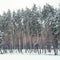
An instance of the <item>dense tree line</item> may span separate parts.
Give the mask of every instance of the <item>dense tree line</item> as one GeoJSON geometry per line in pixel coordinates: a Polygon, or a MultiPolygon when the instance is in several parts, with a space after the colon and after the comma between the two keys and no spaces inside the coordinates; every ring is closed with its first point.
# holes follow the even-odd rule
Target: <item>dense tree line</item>
{"type": "MultiPolygon", "coordinates": [[[[37,37],[37,44],[35,46],[36,49],[40,48],[45,49],[45,48],[49,49],[49,52],[51,48],[51,44],[53,46],[55,54],[57,54],[56,51],[57,48],[58,50],[58,43],[60,39],[60,7],[57,9],[56,9],[50,5],[48,4],[46,4],[43,8],[42,10],[40,7],[36,7],[35,3],[31,9],[27,8],[24,10],[25,9],[17,10],[17,12],[13,11],[12,13],[9,9],[7,12],[3,12],[3,15],[0,15],[0,29],[3,33],[4,31],[4,36],[7,35],[8,39],[8,41],[6,42],[8,46],[7,48],[12,49],[14,49],[14,41],[10,41],[14,39],[17,32],[18,31],[19,31],[20,37],[19,36],[20,39],[19,40],[17,39],[19,41],[18,48],[18,49],[22,50],[20,49],[24,49],[23,37],[24,33],[26,37],[26,44],[25,49],[34,49],[33,42],[32,38],[33,36],[40,37],[42,34],[42,32],[45,38],[45,39],[43,42],[41,39],[41,43],[40,43],[38,44],[39,39],[37,37]],[[28,36],[32,36],[31,38],[31,42],[28,41],[30,41],[30,37],[28,36]],[[40,46],[38,45],[40,44],[40,46]]],[[[6,48],[5,46],[4,48],[6,48]]]]}

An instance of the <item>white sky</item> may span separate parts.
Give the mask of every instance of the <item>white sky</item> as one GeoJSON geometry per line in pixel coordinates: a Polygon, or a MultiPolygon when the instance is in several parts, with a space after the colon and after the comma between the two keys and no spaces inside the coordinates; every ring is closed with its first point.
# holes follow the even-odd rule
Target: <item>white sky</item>
{"type": "Polygon", "coordinates": [[[3,12],[3,11],[7,11],[9,8],[11,11],[19,9],[24,8],[27,6],[29,8],[31,8],[34,2],[37,6],[43,7],[46,3],[47,3],[55,7],[59,7],[58,6],[60,2],[60,0],[0,0],[0,14],[4,13],[3,12]]]}

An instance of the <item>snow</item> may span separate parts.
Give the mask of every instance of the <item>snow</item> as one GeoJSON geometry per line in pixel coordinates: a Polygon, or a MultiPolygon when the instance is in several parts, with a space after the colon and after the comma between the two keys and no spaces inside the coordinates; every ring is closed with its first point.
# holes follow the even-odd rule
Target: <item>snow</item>
{"type": "Polygon", "coordinates": [[[5,55],[3,56],[4,55],[0,56],[0,60],[2,57],[2,60],[6,60],[4,59],[9,60],[59,60],[60,58],[60,56],[46,56],[42,55],[44,56],[40,55],[5,55]]]}
{"type": "MultiPolygon", "coordinates": [[[[54,50],[53,49],[51,49],[51,52],[49,52],[47,49],[43,49],[43,50],[42,49],[40,50],[40,49],[36,50],[35,49],[28,49],[28,50],[23,49],[21,53],[21,50],[19,51],[17,49],[14,50],[14,49],[13,50],[5,50],[5,51],[3,50],[0,51],[0,54],[13,54],[13,55],[17,54],[17,55],[20,55],[21,54],[22,55],[23,54],[23,55],[54,55],[54,50]],[[1,52],[3,52],[1,53],[1,52]],[[6,52],[5,52],[6,51],[6,52]]],[[[60,55],[60,50],[58,50],[58,55],[60,55]]]]}
{"type": "MultiPolygon", "coordinates": [[[[22,53],[20,52],[19,54],[18,50],[13,50],[13,53],[10,53],[10,50],[7,50],[8,53],[2,54],[0,54],[0,59],[2,60],[6,60],[4,59],[9,60],[60,60],[60,50],[58,50],[58,55],[55,56],[53,51],[52,49],[50,54],[46,49],[46,55],[44,52],[45,50],[42,51],[41,49],[42,53],[40,54],[39,55],[37,51],[34,52],[34,48],[33,50],[27,50],[27,53],[24,49],[22,53]],[[26,52],[26,53],[25,54],[25,52],[26,52]],[[31,52],[31,53],[30,54],[30,52],[31,52]],[[35,52],[36,52],[36,53],[35,54],[35,52]]],[[[2,49],[1,51],[3,51],[2,49]]]]}

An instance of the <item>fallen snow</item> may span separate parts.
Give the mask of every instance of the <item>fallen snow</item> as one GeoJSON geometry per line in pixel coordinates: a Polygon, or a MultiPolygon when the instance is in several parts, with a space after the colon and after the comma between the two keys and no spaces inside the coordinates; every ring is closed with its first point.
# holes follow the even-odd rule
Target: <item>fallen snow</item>
{"type": "MultiPolygon", "coordinates": [[[[22,54],[21,52],[18,52],[18,50],[13,50],[13,52],[10,52],[10,50],[7,50],[7,53],[1,54],[0,55],[0,59],[3,60],[60,60],[60,50],[58,50],[58,55],[56,55],[55,57],[54,52],[52,49],[50,54],[47,49],[45,54],[45,50],[42,51],[41,49],[41,53],[36,52],[38,51],[31,50],[33,51],[29,50],[25,51],[26,50],[22,50],[22,54]]],[[[1,50],[2,52],[4,51],[2,50],[1,50]]]]}
{"type": "MultiPolygon", "coordinates": [[[[16,55],[14,54],[21,55],[54,55],[54,50],[52,48],[51,52],[48,52],[47,48],[46,50],[44,49],[42,50],[43,49],[39,50],[41,49],[36,50],[32,49],[31,50],[29,49],[27,50],[23,49],[21,53],[21,49],[19,52],[16,48],[15,50],[10,51],[12,50],[6,50],[6,52],[3,50],[0,51],[0,54],[9,54],[16,55]],[[41,51],[41,54],[40,52],[41,51]]],[[[58,50],[58,55],[60,55],[60,50],[58,50]]]]}

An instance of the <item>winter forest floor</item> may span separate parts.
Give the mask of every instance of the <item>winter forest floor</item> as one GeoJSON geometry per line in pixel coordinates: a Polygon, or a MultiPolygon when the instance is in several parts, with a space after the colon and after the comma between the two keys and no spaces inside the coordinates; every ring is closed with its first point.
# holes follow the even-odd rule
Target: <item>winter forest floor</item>
{"type": "MultiPolygon", "coordinates": [[[[21,55],[46,55],[53,56],[54,54],[54,50],[52,48],[50,52],[46,49],[41,50],[43,49],[39,50],[41,49],[36,50],[34,49],[29,50],[31,49],[25,50],[24,48],[21,52],[21,50],[14,49],[16,50],[2,50],[1,49],[0,54],[10,54],[14,55],[12,54],[16,55],[14,54],[21,55]]],[[[60,56],[60,50],[58,48],[57,56],[60,56]]]]}
{"type": "Polygon", "coordinates": [[[6,50],[5,53],[2,49],[0,52],[0,59],[3,60],[60,60],[60,50],[58,50],[58,55],[54,55],[54,51],[52,49],[51,52],[48,52],[47,48],[46,51],[41,49],[41,53],[39,49],[38,51],[36,50],[24,50],[26,49],[22,50],[22,52],[17,50],[11,50],[13,51],[9,50],[6,50]],[[1,53],[2,51],[2,55],[1,53]]]}

